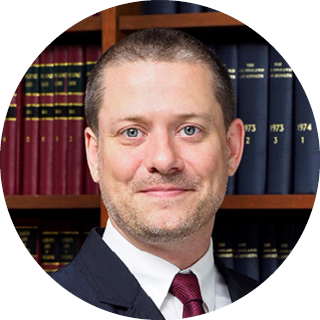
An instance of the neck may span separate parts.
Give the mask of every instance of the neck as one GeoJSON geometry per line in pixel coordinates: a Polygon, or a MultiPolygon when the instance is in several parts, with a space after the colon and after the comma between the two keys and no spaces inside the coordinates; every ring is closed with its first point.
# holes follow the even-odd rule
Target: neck
{"type": "Polygon", "coordinates": [[[211,235],[213,227],[214,221],[208,224],[204,227],[197,233],[183,240],[171,243],[150,243],[142,241],[138,239],[131,234],[126,233],[116,225],[112,219],[110,219],[112,224],[123,237],[127,239],[130,243],[139,249],[159,257],[171,263],[176,266],[181,270],[187,269],[198,261],[207,251],[209,247],[211,235]]]}

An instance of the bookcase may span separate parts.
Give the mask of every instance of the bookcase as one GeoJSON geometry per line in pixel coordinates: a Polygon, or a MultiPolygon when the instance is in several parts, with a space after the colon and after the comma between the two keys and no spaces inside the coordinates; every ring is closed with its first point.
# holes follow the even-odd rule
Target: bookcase
{"type": "MultiPolygon", "coordinates": [[[[213,31],[216,38],[223,42],[223,39],[244,39],[244,41],[261,41],[260,36],[242,23],[231,17],[219,12],[211,12],[159,15],[143,15],[142,5],[138,2],[111,8],[103,11],[99,14],[86,18],[70,28],[55,41],[65,43],[72,42],[101,43],[102,53],[123,37],[137,30],[155,27],[167,27],[179,29],[189,32],[201,40],[207,39],[213,31]]],[[[248,211],[250,217],[256,213],[267,215],[271,212],[276,212],[276,219],[282,220],[286,217],[293,217],[298,220],[307,221],[315,200],[315,194],[299,194],[277,195],[268,194],[264,195],[227,195],[220,210],[232,216],[238,213],[244,214],[248,211]]],[[[100,199],[100,195],[48,195],[44,196],[36,195],[13,195],[5,197],[9,211],[14,215],[28,216],[28,212],[35,210],[39,211],[44,217],[49,211],[56,210],[68,211],[81,210],[83,215],[90,215],[92,210],[97,211],[100,225],[105,226],[108,216],[107,212],[100,199]]]]}

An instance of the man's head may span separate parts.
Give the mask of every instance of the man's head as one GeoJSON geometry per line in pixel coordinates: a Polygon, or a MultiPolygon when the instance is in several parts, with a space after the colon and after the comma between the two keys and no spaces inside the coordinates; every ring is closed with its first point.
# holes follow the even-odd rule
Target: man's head
{"type": "Polygon", "coordinates": [[[111,59],[106,55],[91,75],[86,103],[88,122],[90,127],[86,131],[86,147],[89,166],[93,179],[100,184],[102,198],[112,221],[125,235],[147,243],[161,243],[182,241],[194,234],[212,230],[215,214],[224,198],[228,176],[234,173],[240,161],[243,147],[243,126],[239,119],[232,121],[234,110],[234,101],[230,79],[222,65],[209,50],[192,38],[176,31],[160,30],[144,31],[132,36],[132,41],[128,40],[110,50],[111,59]],[[194,52],[199,51],[196,59],[187,48],[189,43],[194,52]],[[207,57],[206,63],[202,61],[199,56],[207,57]],[[228,101],[225,107],[221,107],[224,100],[228,101]],[[228,103],[229,112],[223,112],[228,103]],[[90,115],[90,108],[96,109],[90,115]],[[174,36],[179,46],[175,45],[174,36]]]}
{"type": "Polygon", "coordinates": [[[232,84],[226,68],[212,51],[212,50],[193,37],[178,30],[161,28],[145,30],[132,34],[108,49],[93,70],[87,85],[85,107],[86,117],[88,124],[98,136],[98,114],[101,107],[105,88],[103,85],[104,74],[104,70],[109,67],[121,66],[125,63],[142,61],[163,62],[186,62],[200,64],[204,65],[210,71],[212,90],[223,111],[224,121],[227,130],[234,117],[235,113],[235,99],[232,84]]]}

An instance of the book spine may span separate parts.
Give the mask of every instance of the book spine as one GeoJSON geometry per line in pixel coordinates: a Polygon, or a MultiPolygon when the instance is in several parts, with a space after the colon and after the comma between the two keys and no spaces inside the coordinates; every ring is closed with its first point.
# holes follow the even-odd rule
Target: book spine
{"type": "Polygon", "coordinates": [[[152,1],[154,0],[150,1],[146,1],[142,4],[144,4],[144,14],[150,15],[155,14],[173,14],[178,13],[178,8],[179,2],[177,1],[172,1],[164,0],[160,1],[158,0],[152,1]]]}
{"type": "Polygon", "coordinates": [[[268,44],[257,43],[253,44],[239,44],[239,82],[238,95],[239,117],[243,120],[245,129],[245,144],[243,157],[238,172],[237,190],[239,194],[264,194],[266,190],[267,145],[267,125],[268,95],[268,44]]]}
{"type": "MultiPolygon", "coordinates": [[[[85,53],[86,69],[86,82],[88,81],[91,71],[94,66],[97,62],[101,56],[101,47],[98,45],[88,45],[87,44],[85,53]]],[[[93,181],[87,163],[86,159],[84,160],[85,172],[85,178],[84,176],[85,182],[85,194],[99,194],[99,185],[93,181]]]]}
{"type": "Polygon", "coordinates": [[[80,243],[79,228],[77,224],[77,220],[63,219],[65,220],[60,220],[59,239],[59,268],[67,265],[74,259],[78,252],[80,247],[80,243]]]}
{"type": "Polygon", "coordinates": [[[38,182],[39,152],[39,105],[39,68],[40,66],[38,57],[25,74],[24,88],[25,92],[24,109],[24,124],[23,147],[23,194],[27,195],[38,194],[38,182]]]}
{"type": "Polygon", "coordinates": [[[258,228],[257,224],[253,223],[244,223],[237,226],[235,232],[235,246],[234,262],[235,270],[252,278],[260,282],[260,268],[258,252],[258,228]]]}
{"type": "Polygon", "coordinates": [[[42,220],[41,231],[41,266],[48,274],[52,273],[56,271],[60,268],[60,264],[59,260],[60,256],[59,231],[58,220],[48,220],[42,220]]]}
{"type": "Polygon", "coordinates": [[[288,194],[292,192],[292,141],[293,137],[292,133],[293,115],[293,74],[292,70],[288,64],[274,48],[270,45],[270,59],[269,82],[269,116],[268,125],[269,129],[268,134],[268,163],[267,193],[272,194],[288,194]]]}
{"type": "Polygon", "coordinates": [[[180,2],[179,11],[181,13],[199,13],[204,11],[204,7],[201,6],[201,5],[185,2],[180,2]]]}
{"type": "Polygon", "coordinates": [[[220,224],[214,228],[213,237],[215,256],[222,260],[225,265],[230,268],[234,269],[234,254],[232,236],[232,226],[231,224],[223,223],[224,224],[220,224]]]}
{"type": "Polygon", "coordinates": [[[40,151],[39,155],[40,159],[39,164],[39,194],[45,195],[49,195],[53,194],[53,176],[54,142],[54,75],[54,56],[52,47],[47,47],[40,56],[40,151]]]}
{"type": "Polygon", "coordinates": [[[53,180],[53,194],[66,195],[67,175],[67,119],[68,119],[67,108],[67,47],[63,45],[56,45],[54,48],[54,139],[53,180]]]}
{"type": "Polygon", "coordinates": [[[282,224],[278,225],[277,229],[277,240],[278,262],[278,266],[280,266],[289,255],[292,251],[296,243],[295,224],[289,223],[287,224],[282,224]]]}
{"type": "Polygon", "coordinates": [[[16,191],[16,183],[15,185],[16,178],[15,173],[16,175],[15,165],[16,167],[16,129],[17,123],[16,119],[17,103],[17,91],[13,97],[10,104],[6,117],[3,128],[1,143],[1,176],[3,191],[5,195],[14,195],[16,191]]]}
{"type": "Polygon", "coordinates": [[[40,264],[41,249],[40,246],[39,224],[39,220],[35,218],[13,218],[13,222],[17,232],[21,240],[29,252],[36,261],[40,264]]]}
{"type": "Polygon", "coordinates": [[[262,239],[261,243],[260,266],[260,278],[261,282],[265,281],[269,277],[275,272],[278,267],[278,258],[277,243],[276,228],[275,224],[263,224],[260,233],[260,238],[262,239]]]}
{"type": "Polygon", "coordinates": [[[294,163],[294,194],[315,194],[317,191],[319,176],[319,166],[320,162],[319,149],[319,143],[315,120],[310,104],[301,84],[299,80],[295,77],[295,104],[294,108],[295,116],[294,141],[295,142],[294,163]]]}
{"type": "MultiPolygon", "coordinates": [[[[215,45],[215,51],[216,53],[225,65],[227,69],[231,79],[233,85],[235,96],[237,101],[238,87],[238,46],[234,44],[228,45],[215,45]]],[[[228,178],[227,194],[236,194],[236,175],[228,178]]],[[[234,117],[237,117],[237,113],[235,113],[234,117]]]]}
{"type": "Polygon", "coordinates": [[[84,51],[82,46],[74,45],[70,45],[68,48],[68,135],[67,158],[67,194],[83,194],[84,188],[84,159],[85,155],[84,146],[84,101],[85,79],[84,51]]]}

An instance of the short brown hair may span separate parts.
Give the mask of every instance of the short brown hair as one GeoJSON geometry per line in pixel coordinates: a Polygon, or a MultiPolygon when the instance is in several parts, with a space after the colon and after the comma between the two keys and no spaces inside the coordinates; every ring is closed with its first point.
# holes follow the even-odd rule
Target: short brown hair
{"type": "Polygon", "coordinates": [[[123,65],[124,63],[140,61],[179,62],[183,62],[198,63],[208,67],[213,79],[213,92],[223,111],[225,128],[227,129],[234,118],[235,110],[235,98],[232,83],[229,75],[224,65],[213,52],[211,49],[190,35],[181,31],[165,28],[153,28],[136,32],[126,37],[108,49],[103,55],[93,69],[89,78],[87,85],[85,101],[85,112],[87,123],[98,136],[98,114],[100,109],[104,91],[102,84],[104,77],[104,71],[107,66],[114,67],[123,65]]]}

